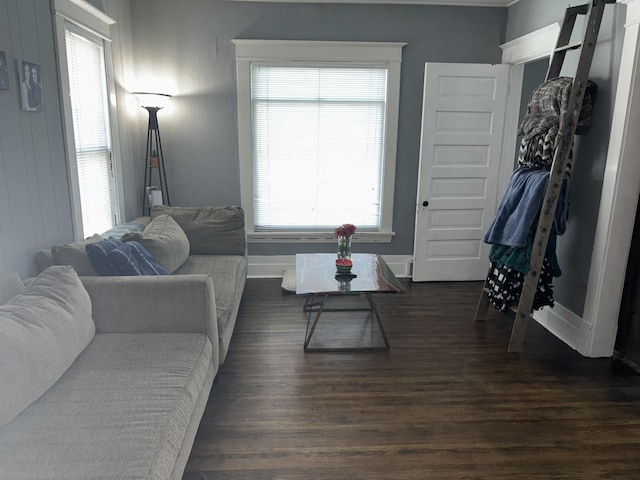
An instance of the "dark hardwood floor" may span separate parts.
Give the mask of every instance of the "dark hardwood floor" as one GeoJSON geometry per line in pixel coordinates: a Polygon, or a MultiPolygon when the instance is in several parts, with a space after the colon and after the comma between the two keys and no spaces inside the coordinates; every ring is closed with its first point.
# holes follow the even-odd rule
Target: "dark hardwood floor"
{"type": "MultiPolygon", "coordinates": [[[[211,395],[184,476],[184,480],[223,479],[536,479],[640,479],[640,376],[615,371],[609,359],[585,359],[534,322],[530,327],[522,354],[507,353],[512,319],[493,310],[483,323],[472,320],[482,284],[474,282],[413,284],[405,279],[406,295],[378,295],[376,299],[391,346],[390,352],[326,353],[304,353],[302,347],[307,322],[301,311],[303,298],[281,292],[279,279],[248,279],[230,351],[215,380],[211,395]]],[[[375,341],[376,331],[366,330],[360,322],[324,323],[320,321],[317,339],[324,341],[375,341]],[[336,336],[326,333],[331,330],[341,332],[336,336]]]]}

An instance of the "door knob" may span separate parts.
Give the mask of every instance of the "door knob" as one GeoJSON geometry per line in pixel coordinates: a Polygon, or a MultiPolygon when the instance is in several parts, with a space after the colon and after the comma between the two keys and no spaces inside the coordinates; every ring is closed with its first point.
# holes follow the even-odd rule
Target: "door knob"
{"type": "Polygon", "coordinates": [[[423,207],[427,207],[429,204],[430,203],[426,200],[422,202],[423,207]]]}

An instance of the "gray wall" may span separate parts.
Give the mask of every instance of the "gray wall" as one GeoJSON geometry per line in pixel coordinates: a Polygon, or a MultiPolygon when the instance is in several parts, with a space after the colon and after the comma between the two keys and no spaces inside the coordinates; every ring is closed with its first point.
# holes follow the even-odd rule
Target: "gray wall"
{"type": "Polygon", "coordinates": [[[120,194],[124,202],[125,211],[123,220],[129,220],[141,214],[141,205],[131,200],[141,197],[141,186],[144,180],[138,177],[138,164],[144,162],[145,143],[147,128],[147,113],[132,101],[128,90],[130,81],[135,72],[132,49],[131,4],[130,0],[92,0],[92,4],[104,12],[117,22],[111,28],[111,47],[113,59],[114,80],[116,93],[116,107],[118,114],[117,132],[120,143],[119,158],[121,165],[122,186],[123,190],[120,194]]]}
{"type": "MultiPolygon", "coordinates": [[[[403,55],[394,216],[394,229],[397,235],[390,244],[376,245],[376,251],[385,254],[412,254],[419,153],[424,62],[500,63],[507,9],[461,7],[254,3],[217,0],[132,0],[133,45],[137,76],[153,74],[161,83],[172,77],[176,82],[171,111],[159,112],[159,119],[172,204],[186,206],[240,204],[240,196],[237,135],[237,112],[234,50],[231,38],[408,42],[403,55]]],[[[252,244],[248,252],[253,255],[291,254],[306,251],[333,251],[333,244],[252,244]]],[[[367,248],[356,244],[354,250],[367,248]]],[[[137,176],[142,176],[140,164],[137,176]]],[[[129,197],[128,202],[140,201],[129,197]]]]}
{"type": "Polygon", "coordinates": [[[518,120],[521,122],[527,110],[528,104],[533,93],[545,79],[549,63],[549,58],[547,57],[529,63],[524,66],[524,70],[521,97],[521,102],[518,120]]]}
{"type": "MultiPolygon", "coordinates": [[[[521,101],[518,118],[519,125],[527,111],[528,104],[534,91],[545,81],[547,71],[549,63],[549,58],[547,57],[529,63],[524,66],[523,78],[521,94],[521,101]]],[[[514,158],[514,168],[516,167],[520,144],[521,136],[519,136],[516,143],[514,158]]]]}
{"type": "MultiPolygon", "coordinates": [[[[615,90],[618,74],[623,33],[623,21],[624,5],[607,5],[603,20],[590,74],[590,78],[598,85],[598,95],[595,107],[591,131],[586,135],[576,137],[570,191],[570,206],[567,232],[558,239],[557,253],[563,275],[554,281],[556,301],[579,315],[583,314],[590,264],[607,153],[615,90]]],[[[585,3],[584,1],[558,2],[554,0],[522,0],[509,8],[506,40],[509,41],[555,22],[561,23],[567,6],[585,3]]],[[[574,76],[578,53],[567,56],[561,75],[574,76]]],[[[575,32],[582,36],[583,20],[576,23],[575,32]]]]}

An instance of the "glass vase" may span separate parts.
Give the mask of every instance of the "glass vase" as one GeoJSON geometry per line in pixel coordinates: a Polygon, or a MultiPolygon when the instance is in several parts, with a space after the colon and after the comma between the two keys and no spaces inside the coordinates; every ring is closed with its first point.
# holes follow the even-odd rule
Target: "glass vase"
{"type": "Polygon", "coordinates": [[[337,258],[351,259],[351,237],[345,236],[338,236],[338,239],[337,258]]]}

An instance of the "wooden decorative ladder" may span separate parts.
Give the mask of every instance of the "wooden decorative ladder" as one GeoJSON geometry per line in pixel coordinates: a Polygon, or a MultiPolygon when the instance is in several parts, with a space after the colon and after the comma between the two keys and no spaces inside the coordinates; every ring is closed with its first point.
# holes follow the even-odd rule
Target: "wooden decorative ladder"
{"type": "MultiPolygon", "coordinates": [[[[508,349],[510,353],[522,351],[526,331],[532,316],[534,299],[554,218],[565,171],[568,165],[574,137],[581,109],[604,9],[606,3],[615,3],[617,0],[593,0],[588,4],[580,5],[567,8],[545,80],[559,77],[567,51],[581,49],[568,103],[567,118],[561,120],[557,140],[556,148],[540,215],[538,221],[531,256],[529,271],[523,284],[517,309],[513,309],[516,314],[508,349]],[[570,43],[573,30],[578,15],[587,15],[584,37],[581,42],[570,43]]],[[[475,315],[476,320],[485,318],[489,304],[488,295],[488,281],[485,282],[475,315]]]]}

